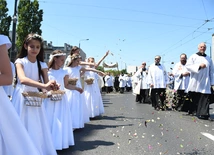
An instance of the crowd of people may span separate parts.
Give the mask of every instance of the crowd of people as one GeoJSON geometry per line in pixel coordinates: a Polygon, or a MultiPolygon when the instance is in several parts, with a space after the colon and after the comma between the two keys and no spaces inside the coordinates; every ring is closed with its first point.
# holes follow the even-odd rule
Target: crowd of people
{"type": "Polygon", "coordinates": [[[146,63],[144,61],[132,78],[135,83],[133,91],[136,96],[136,102],[145,102],[148,96],[155,110],[164,110],[171,109],[179,111],[186,111],[188,115],[195,116],[201,119],[209,120],[213,120],[210,116],[209,110],[209,106],[212,102],[212,97],[214,82],[214,72],[213,63],[210,57],[205,54],[206,48],[206,44],[202,42],[198,46],[198,51],[187,59],[187,55],[183,53],[180,56],[180,62],[176,63],[174,67],[171,72],[167,72],[165,68],[161,63],[161,56],[155,56],[155,62],[147,68],[145,67],[146,63]],[[167,98],[168,94],[169,95],[174,96],[170,102],[167,98]]]}
{"type": "Polygon", "coordinates": [[[167,73],[159,55],[155,56],[154,63],[147,67],[145,61],[133,75],[121,73],[120,75],[112,75],[108,72],[104,73],[96,69],[109,53],[108,50],[97,64],[94,58],[90,57],[86,60],[82,61],[79,48],[75,46],[72,47],[70,54],[66,59],[66,54],[59,50],[54,50],[50,56],[48,64],[44,63],[44,57],[43,40],[41,36],[36,34],[31,33],[26,37],[14,63],[10,62],[7,52],[11,45],[7,36],[0,35],[0,50],[1,54],[0,61],[0,78],[1,104],[0,113],[1,117],[0,122],[0,154],[9,155],[17,154],[26,155],[52,155],[57,154],[56,150],[61,150],[69,147],[75,145],[73,131],[81,128],[93,118],[104,113],[104,108],[101,93],[102,86],[107,93],[114,91],[123,94],[124,91],[131,92],[136,96],[135,101],[141,103],[150,103],[155,110],[166,110],[169,106],[169,100],[167,103],[167,90],[173,93],[173,101],[170,105],[173,109],[180,111],[184,110],[184,104],[188,115],[196,116],[200,119],[210,119],[209,107],[214,79],[213,75],[214,71],[212,59],[205,54],[206,48],[206,44],[201,42],[198,46],[198,51],[187,59],[187,54],[180,54],[180,62],[176,63],[171,73],[167,73]]]}
{"type": "Polygon", "coordinates": [[[104,108],[100,90],[101,86],[102,77],[104,73],[96,69],[108,54],[109,50],[97,64],[94,58],[90,57],[85,61],[81,61],[80,49],[74,45],[69,55],[66,59],[66,54],[59,50],[54,50],[50,56],[48,64],[44,62],[44,57],[43,40],[40,35],[31,33],[27,35],[14,63],[10,62],[7,54],[8,50],[11,46],[8,36],[0,35],[0,50],[1,54],[0,61],[0,83],[1,99],[0,138],[0,155],[13,155],[17,154],[24,155],[55,155],[57,150],[65,149],[75,145],[73,131],[77,129],[84,128],[85,123],[89,123],[90,119],[100,115],[104,113],[104,108]]]}

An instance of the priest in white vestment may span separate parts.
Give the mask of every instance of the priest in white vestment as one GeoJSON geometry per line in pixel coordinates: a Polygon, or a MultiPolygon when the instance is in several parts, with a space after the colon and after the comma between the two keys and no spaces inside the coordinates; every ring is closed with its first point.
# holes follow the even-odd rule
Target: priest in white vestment
{"type": "Polygon", "coordinates": [[[214,70],[213,63],[210,57],[205,54],[206,48],[206,44],[201,42],[198,46],[198,48],[199,52],[196,53],[191,56],[190,57],[187,62],[186,67],[191,74],[190,75],[190,79],[189,84],[187,90],[190,94],[192,99],[193,105],[192,113],[196,112],[196,116],[200,119],[210,119],[209,108],[209,104],[208,100],[209,96],[211,93],[211,88],[214,84],[214,78],[213,73],[214,75],[214,70]]]}
{"type": "Polygon", "coordinates": [[[164,102],[165,100],[165,96],[166,86],[168,82],[168,76],[164,66],[161,63],[160,65],[161,57],[162,56],[157,55],[155,58],[155,63],[154,63],[149,67],[148,74],[148,83],[151,89],[151,95],[152,105],[157,111],[160,110],[164,110],[165,108],[164,102]]]}
{"type": "MultiPolygon", "coordinates": [[[[174,67],[172,72],[174,76],[175,80],[174,81],[174,89],[177,93],[177,100],[178,100],[175,106],[175,109],[179,111],[182,111],[185,98],[186,95],[185,90],[187,89],[189,82],[190,72],[186,69],[187,55],[183,53],[183,54],[180,55],[180,62],[176,63],[174,67]]],[[[188,106],[190,106],[189,104],[188,106]]]]}

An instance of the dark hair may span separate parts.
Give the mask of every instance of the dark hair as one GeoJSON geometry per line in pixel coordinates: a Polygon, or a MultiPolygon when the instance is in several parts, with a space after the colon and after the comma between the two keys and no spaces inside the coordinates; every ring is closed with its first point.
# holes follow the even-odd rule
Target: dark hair
{"type": "MultiPolygon", "coordinates": [[[[22,45],[21,49],[17,55],[16,59],[17,58],[18,59],[19,58],[23,58],[27,56],[28,54],[27,48],[26,50],[24,46],[29,44],[30,41],[35,40],[39,41],[40,43],[40,51],[36,58],[37,59],[38,71],[40,82],[41,80],[40,76],[41,78],[41,74],[44,80],[44,76],[42,72],[41,67],[40,61],[43,62],[44,62],[44,55],[43,40],[41,36],[37,34],[33,33],[31,33],[27,35],[22,45]]],[[[14,84],[15,86],[17,83],[17,70],[16,72],[14,84]]]]}
{"type": "MultiPolygon", "coordinates": [[[[54,57],[53,59],[53,60],[49,62],[48,63],[48,69],[52,68],[52,66],[53,66],[55,62],[54,61],[54,57]]],[[[63,53],[61,50],[54,50],[51,55],[53,55],[63,53]]],[[[57,58],[61,57],[59,56],[54,56],[57,58]]]]}
{"type": "Polygon", "coordinates": [[[70,52],[71,57],[77,50],[80,50],[80,48],[76,46],[73,46],[70,52]]]}
{"type": "Polygon", "coordinates": [[[88,59],[88,63],[90,59],[95,61],[94,57],[89,57],[88,59]]]}
{"type": "Polygon", "coordinates": [[[37,60],[44,62],[44,54],[43,41],[42,37],[40,35],[32,33],[31,33],[27,35],[22,45],[21,49],[17,55],[17,58],[22,58],[27,56],[28,55],[27,48],[26,50],[24,46],[30,44],[28,43],[32,40],[36,40],[39,41],[41,46],[40,47],[40,51],[38,55],[37,56],[37,60]]]}
{"type": "Polygon", "coordinates": [[[72,54],[74,55],[70,56],[71,60],[68,64],[67,66],[72,66],[70,65],[74,62],[73,61],[81,58],[81,56],[77,54],[72,54]]]}

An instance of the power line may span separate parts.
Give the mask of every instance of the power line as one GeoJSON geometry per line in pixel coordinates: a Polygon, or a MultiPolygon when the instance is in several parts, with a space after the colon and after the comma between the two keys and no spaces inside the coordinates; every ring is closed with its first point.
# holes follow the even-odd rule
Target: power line
{"type": "Polygon", "coordinates": [[[202,0],[203,8],[205,13],[206,19],[208,19],[206,11],[203,0],[202,0]]]}
{"type": "Polygon", "coordinates": [[[54,4],[52,3],[59,4],[69,5],[82,6],[89,7],[100,8],[104,9],[119,10],[124,11],[135,12],[144,13],[157,15],[164,16],[172,17],[181,18],[195,20],[200,20],[200,21],[204,19],[200,19],[188,17],[173,15],[166,14],[162,13],[153,12],[145,11],[130,9],[119,8],[113,7],[100,6],[94,5],[78,4],[76,4],[68,2],[59,2],[49,1],[51,2],[41,0],[41,1],[38,2],[49,3],[54,4]]]}
{"type": "MultiPolygon", "coordinates": [[[[169,51],[169,49],[174,46],[181,42],[188,37],[193,34],[202,27],[210,21],[214,19],[214,18],[213,18],[209,20],[205,20],[203,24],[196,28],[194,31],[190,33],[179,41],[174,44],[170,47],[163,51],[164,52],[165,52],[166,53],[162,53],[165,54],[169,52],[168,49],[169,51]],[[166,52],[164,51],[168,51],[168,52],[166,52]]],[[[213,28],[209,28],[209,29],[206,30],[208,31],[213,30],[211,29],[213,28]]],[[[180,46],[179,44],[178,48],[180,46]]],[[[176,46],[175,50],[177,48],[176,46]]],[[[205,32],[201,33],[202,34],[205,32]]],[[[189,41],[188,40],[188,42],[189,42],[189,41]]]]}

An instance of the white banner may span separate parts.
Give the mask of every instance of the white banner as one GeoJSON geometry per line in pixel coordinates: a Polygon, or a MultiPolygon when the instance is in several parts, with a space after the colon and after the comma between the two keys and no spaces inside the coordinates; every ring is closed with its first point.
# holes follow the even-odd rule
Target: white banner
{"type": "Polygon", "coordinates": [[[103,67],[106,68],[117,68],[118,67],[118,63],[116,62],[117,63],[106,64],[104,61],[103,63],[103,67]]]}

